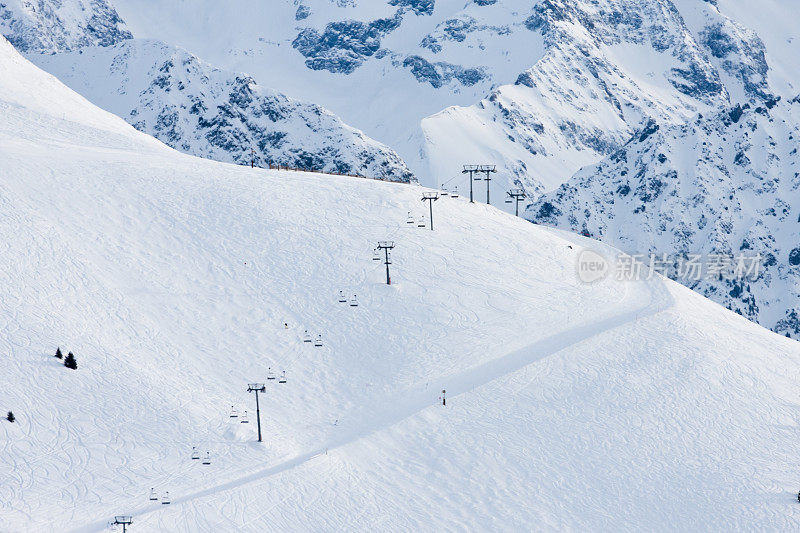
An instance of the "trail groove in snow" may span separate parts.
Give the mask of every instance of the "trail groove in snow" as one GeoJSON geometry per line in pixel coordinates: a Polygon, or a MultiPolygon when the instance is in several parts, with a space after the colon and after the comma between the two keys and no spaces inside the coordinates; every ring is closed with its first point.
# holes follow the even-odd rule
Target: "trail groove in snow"
{"type": "MultiPolygon", "coordinates": [[[[646,283],[650,299],[645,305],[564,331],[541,340],[529,346],[478,366],[433,381],[446,384],[449,398],[453,398],[515,372],[543,358],[557,353],[565,348],[585,341],[603,332],[656,314],[673,306],[673,299],[657,276],[646,283]]],[[[322,446],[282,462],[233,480],[203,489],[181,497],[173,498],[171,506],[174,506],[215,495],[295,468],[320,456],[359,440],[413,415],[430,406],[431,391],[426,388],[406,392],[386,402],[393,408],[375,413],[362,413],[359,424],[359,431],[333,439],[322,446]]],[[[127,512],[139,516],[164,510],[163,505],[151,504],[127,512]]],[[[73,529],[74,533],[88,533],[105,529],[107,520],[73,529]]],[[[586,240],[576,236],[572,240],[577,244],[586,240]]],[[[569,238],[567,232],[557,232],[565,236],[569,238]]]]}

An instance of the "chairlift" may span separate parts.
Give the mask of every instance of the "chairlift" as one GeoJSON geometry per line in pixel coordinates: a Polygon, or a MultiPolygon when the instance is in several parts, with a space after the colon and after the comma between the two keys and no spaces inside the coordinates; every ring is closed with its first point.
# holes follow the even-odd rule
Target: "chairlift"
{"type": "Polygon", "coordinates": [[[312,338],[310,334],[309,335],[308,330],[305,330],[305,333],[303,342],[307,343],[311,343],[312,342],[312,338]]]}
{"type": "Polygon", "coordinates": [[[343,292],[343,291],[340,290],[339,293],[339,300],[338,298],[339,303],[346,303],[347,301],[346,297],[343,292]]]}
{"type": "Polygon", "coordinates": [[[267,378],[267,380],[273,380],[275,379],[275,375],[272,371],[270,366],[268,369],[267,378]]]}
{"type": "Polygon", "coordinates": [[[323,345],[321,334],[320,336],[319,334],[314,344],[315,347],[322,347],[323,345]]]}
{"type": "Polygon", "coordinates": [[[448,196],[449,194],[446,188],[443,186],[440,193],[441,196],[448,196]]]}
{"type": "Polygon", "coordinates": [[[200,458],[199,451],[197,451],[196,447],[193,447],[192,450],[192,454],[191,459],[194,460],[199,460],[200,458]]]}
{"type": "Polygon", "coordinates": [[[161,503],[163,505],[167,505],[171,504],[171,500],[169,494],[169,493],[167,490],[162,498],[161,503]]]}
{"type": "Polygon", "coordinates": [[[459,196],[457,190],[457,185],[453,190],[450,195],[451,198],[458,198],[459,196]]]}
{"type": "Polygon", "coordinates": [[[380,254],[377,248],[375,250],[374,248],[373,259],[375,261],[379,261],[380,259],[380,254]]]}
{"type": "Polygon", "coordinates": [[[234,406],[231,407],[230,418],[238,418],[238,413],[234,407],[234,406]]]}
{"type": "Polygon", "coordinates": [[[283,370],[282,375],[278,382],[279,383],[283,384],[287,382],[286,377],[286,372],[284,371],[283,370]]]}
{"type": "Polygon", "coordinates": [[[353,295],[352,299],[350,300],[350,304],[348,304],[352,307],[357,307],[358,305],[358,303],[356,295],[353,295]]]}
{"type": "Polygon", "coordinates": [[[240,423],[244,424],[248,424],[249,422],[248,416],[247,415],[247,411],[245,410],[241,418],[240,423]]]}
{"type": "Polygon", "coordinates": [[[417,225],[417,227],[421,228],[425,228],[426,226],[426,217],[423,215],[420,219],[417,225]]]}
{"type": "Polygon", "coordinates": [[[205,465],[210,465],[211,463],[210,452],[207,452],[207,454],[205,458],[203,459],[202,464],[205,465]]]}
{"type": "Polygon", "coordinates": [[[407,224],[413,225],[414,223],[414,219],[409,210],[407,218],[407,224]]]}
{"type": "Polygon", "coordinates": [[[156,501],[158,500],[158,496],[154,489],[155,488],[151,488],[149,499],[151,501],[156,501]]]}

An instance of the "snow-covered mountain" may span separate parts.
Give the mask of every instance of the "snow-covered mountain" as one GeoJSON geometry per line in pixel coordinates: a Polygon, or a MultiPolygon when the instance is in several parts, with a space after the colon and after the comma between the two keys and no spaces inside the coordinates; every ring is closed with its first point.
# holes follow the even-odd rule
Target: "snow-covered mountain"
{"type": "Polygon", "coordinates": [[[398,181],[408,181],[415,178],[395,152],[345,124],[337,117],[318,105],[296,100],[260,85],[250,76],[217,69],[181,49],[163,43],[134,39],[115,10],[106,1],[24,2],[15,0],[0,6],[0,29],[18,49],[27,53],[29,58],[59,77],[92,101],[126,119],[137,128],[184,152],[225,162],[249,163],[254,149],[256,164],[274,164],[333,172],[354,173],[398,181]]]}
{"type": "Polygon", "coordinates": [[[757,107],[747,104],[698,118],[684,125],[650,123],[621,148],[598,165],[585,168],[564,185],[540,198],[529,210],[527,216],[535,221],[588,233],[631,254],[667,254],[670,260],[669,275],[717,302],[781,334],[800,337],[800,317],[797,310],[800,297],[800,160],[797,147],[800,140],[800,97],[788,101],[776,99],[757,107]],[[744,253],[764,258],[758,279],[739,280],[729,275],[683,279],[673,261],[694,254],[736,256],[744,253]]]}
{"type": "Polygon", "coordinates": [[[269,85],[289,95],[318,103],[375,139],[395,149],[422,181],[435,185],[460,174],[461,164],[475,162],[468,146],[454,152],[455,159],[440,176],[432,173],[424,153],[426,140],[420,127],[421,120],[452,105],[471,105],[487,95],[498,84],[511,83],[540,57],[543,49],[542,37],[524,26],[532,5],[528,0],[493,2],[455,0],[349,1],[311,0],[279,0],[255,5],[251,2],[180,2],[115,0],[114,4],[136,36],[157,39],[178,45],[221,67],[249,72],[256,80],[269,79],[269,85]]]}
{"type": "MultiPolygon", "coordinates": [[[[492,196],[500,199],[511,186],[523,186],[533,195],[556,187],[585,165],[594,164],[617,149],[648,120],[674,124],[748,100],[794,96],[800,43],[791,24],[792,1],[770,0],[758,5],[737,0],[511,0],[500,2],[453,0],[398,0],[375,2],[316,0],[277,0],[269,3],[147,0],[108,0],[136,37],[154,39],[183,48],[230,72],[248,72],[259,84],[329,109],[342,119],[395,151],[425,183],[465,186],[461,164],[490,163],[499,165],[492,196]]],[[[183,131],[189,138],[175,146],[194,146],[204,132],[183,131]]],[[[72,65],[41,64],[62,74],[72,65]]]]}
{"type": "Polygon", "coordinates": [[[297,101],[259,85],[253,78],[216,69],[185,51],[156,41],[130,39],[109,47],[87,47],[74,51],[51,55],[31,56],[39,65],[100,106],[124,118],[138,129],[183,152],[220,161],[246,164],[251,162],[251,149],[255,150],[255,161],[258,166],[277,165],[363,175],[398,181],[409,181],[415,178],[393,151],[343,123],[339,118],[317,105],[297,101]]]}
{"type": "Polygon", "coordinates": [[[18,50],[55,53],[93,45],[108,46],[132,37],[119,15],[107,0],[3,0],[0,4],[0,34],[4,35],[18,50]]]}
{"type": "Polygon", "coordinates": [[[532,193],[555,188],[579,169],[617,150],[640,125],[654,119],[661,123],[682,124],[700,111],[704,113],[729,106],[732,96],[737,101],[771,98],[773,91],[768,82],[769,67],[764,43],[756,33],[722,13],[717,3],[700,0],[547,0],[537,3],[524,23],[528,29],[544,38],[545,54],[511,84],[502,86],[473,106],[449,108],[423,121],[428,157],[436,173],[442,173],[461,149],[481,155],[483,160],[500,162],[508,173],[497,185],[499,193],[516,184],[532,193]]]}
{"type": "Polygon", "coordinates": [[[113,516],[132,515],[134,532],[180,531],[571,530],[591,531],[796,530],[800,524],[797,493],[800,344],[776,335],[661,277],[635,282],[608,279],[589,285],[579,282],[574,264],[586,250],[612,255],[609,246],[565,232],[538,227],[489,207],[450,198],[436,202],[436,231],[405,224],[408,210],[417,218],[423,211],[417,187],[367,180],[261,170],[198,159],[176,152],[96,107],[24,60],[0,37],[0,338],[0,410],[15,412],[15,422],[0,419],[0,531],[106,531],[113,516]],[[372,260],[372,247],[382,239],[393,239],[392,286],[384,285],[384,266],[372,260]],[[265,382],[260,404],[264,443],[255,442],[254,400],[246,384],[265,382]],[[76,353],[78,370],[66,369],[53,355],[56,346],[76,353]],[[338,303],[338,291],[357,295],[358,307],[338,303]],[[305,330],[323,337],[322,348],[303,342],[305,330]],[[210,458],[210,465],[191,459],[193,446],[210,458]],[[275,371],[286,370],[287,384],[267,379],[275,371]],[[230,418],[232,406],[250,422],[230,418]]]}
{"type": "Polygon", "coordinates": [[[246,71],[284,92],[326,106],[346,121],[396,150],[426,184],[442,183],[458,176],[463,163],[497,163],[501,168],[493,195],[498,199],[515,181],[532,191],[553,189],[585,165],[593,164],[622,146],[634,131],[651,119],[678,124],[701,112],[717,110],[735,103],[774,94],[786,96],[786,81],[795,82],[800,42],[791,26],[793,3],[788,0],[747,3],[737,0],[558,0],[483,2],[460,0],[370,2],[317,0],[282,0],[253,6],[251,2],[166,2],[162,0],[114,0],[114,5],[137,36],[155,38],[181,46],[225,68],[246,71]]]}

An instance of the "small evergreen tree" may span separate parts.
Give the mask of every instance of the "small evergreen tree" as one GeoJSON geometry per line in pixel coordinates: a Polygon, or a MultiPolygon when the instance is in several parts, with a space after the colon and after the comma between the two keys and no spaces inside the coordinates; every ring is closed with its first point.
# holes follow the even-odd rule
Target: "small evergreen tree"
{"type": "Polygon", "coordinates": [[[77,369],[77,363],[75,358],[71,351],[70,351],[64,361],[64,366],[71,369],[77,369]]]}
{"type": "Polygon", "coordinates": [[[60,349],[60,347],[58,347],[56,352],[55,355],[56,358],[61,359],[63,358],[63,355],[60,349]]]}
{"type": "Polygon", "coordinates": [[[6,418],[7,418],[8,421],[12,423],[15,422],[15,417],[13,413],[14,412],[9,411],[6,418]]]}

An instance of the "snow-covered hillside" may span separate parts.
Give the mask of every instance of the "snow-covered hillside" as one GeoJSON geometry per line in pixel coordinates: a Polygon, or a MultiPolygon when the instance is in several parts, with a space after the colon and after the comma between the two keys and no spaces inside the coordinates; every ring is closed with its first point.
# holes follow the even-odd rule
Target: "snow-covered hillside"
{"type": "Polygon", "coordinates": [[[660,277],[626,284],[609,278],[590,285],[579,283],[574,266],[585,249],[614,253],[598,242],[530,224],[485,206],[447,197],[435,203],[435,231],[406,224],[408,210],[417,218],[424,212],[419,186],[252,169],[193,158],[173,151],[93,106],[26,62],[0,38],[0,294],[1,410],[14,410],[16,423],[0,420],[0,531],[103,531],[113,515],[133,514],[133,531],[399,530],[794,530],[800,523],[797,492],[800,347],[660,277]],[[246,385],[285,369],[288,383],[269,382],[260,402],[265,443],[254,443],[253,402],[246,385]],[[384,267],[372,259],[372,248],[380,239],[394,240],[391,287],[383,284],[384,267]],[[78,370],[65,369],[52,355],[57,345],[76,354],[78,370]],[[339,291],[357,295],[358,307],[337,303],[339,291]],[[305,330],[324,339],[320,349],[302,342],[305,330]],[[229,418],[231,405],[251,418],[246,426],[229,418]],[[211,457],[210,466],[191,459],[192,446],[211,457]]]}
{"type": "Polygon", "coordinates": [[[527,213],[532,220],[589,233],[632,254],[668,254],[671,260],[692,254],[735,255],[744,252],[763,258],[763,268],[757,280],[743,282],[728,276],[683,280],[676,269],[670,266],[669,274],[713,300],[781,334],[800,337],[800,317],[797,310],[800,299],[800,158],[797,147],[800,136],[800,97],[787,101],[778,99],[757,107],[746,104],[678,126],[650,123],[625,146],[598,165],[585,168],[566,184],[539,199],[527,213]]]}
{"type": "Polygon", "coordinates": [[[363,175],[401,181],[415,179],[407,167],[393,151],[343,123],[340,119],[319,106],[294,100],[259,85],[250,76],[218,70],[185,51],[159,42],[130,39],[109,47],[86,47],[76,51],[52,55],[31,56],[39,65],[100,106],[124,118],[138,129],[183,152],[220,161],[244,164],[251,162],[251,149],[255,151],[255,163],[260,166],[277,165],[363,175]]]}

